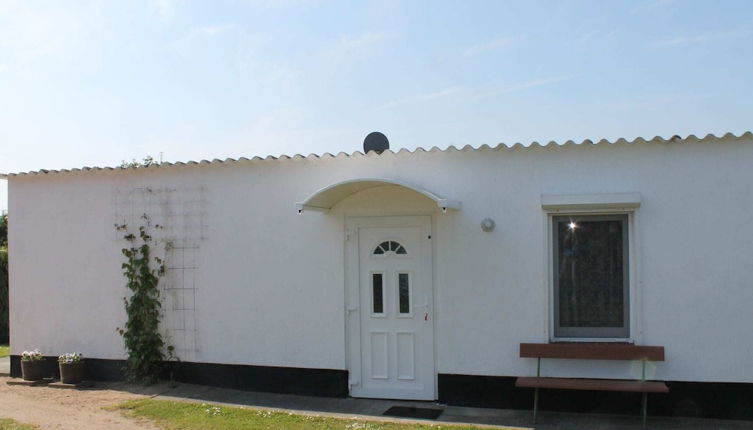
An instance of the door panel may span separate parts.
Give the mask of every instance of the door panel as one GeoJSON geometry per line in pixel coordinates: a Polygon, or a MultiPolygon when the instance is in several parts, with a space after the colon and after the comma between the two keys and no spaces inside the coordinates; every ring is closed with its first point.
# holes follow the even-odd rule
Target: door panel
{"type": "Polygon", "coordinates": [[[389,336],[387,332],[376,332],[374,331],[370,333],[371,340],[367,349],[370,349],[371,356],[370,365],[371,370],[370,375],[371,378],[377,380],[384,380],[388,379],[388,369],[389,365],[388,350],[388,338],[389,336]]]}
{"type": "Polygon", "coordinates": [[[399,332],[396,334],[397,340],[397,378],[400,380],[415,380],[415,375],[414,371],[415,367],[414,354],[415,347],[414,332],[399,332]]]}

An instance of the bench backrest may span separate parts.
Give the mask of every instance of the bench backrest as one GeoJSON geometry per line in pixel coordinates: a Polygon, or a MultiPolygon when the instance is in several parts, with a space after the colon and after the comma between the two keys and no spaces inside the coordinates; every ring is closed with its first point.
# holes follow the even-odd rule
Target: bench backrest
{"type": "Polygon", "coordinates": [[[665,361],[664,346],[640,346],[624,343],[590,343],[568,342],[560,342],[558,343],[520,343],[520,357],[531,358],[581,359],[616,360],[636,360],[665,361]]]}

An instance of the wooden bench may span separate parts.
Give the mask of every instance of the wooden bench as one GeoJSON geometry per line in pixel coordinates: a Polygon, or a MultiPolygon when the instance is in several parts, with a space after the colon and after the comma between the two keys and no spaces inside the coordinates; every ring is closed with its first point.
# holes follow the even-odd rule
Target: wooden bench
{"type": "Polygon", "coordinates": [[[534,388],[533,422],[536,423],[538,407],[539,388],[551,389],[631,392],[643,393],[642,404],[643,425],[645,426],[647,415],[647,393],[666,393],[670,390],[664,382],[646,380],[646,361],[664,361],[664,346],[640,346],[624,343],[590,343],[563,342],[546,344],[532,343],[520,343],[520,358],[537,358],[537,377],[519,377],[516,381],[516,387],[534,388]],[[565,378],[541,377],[541,358],[564,359],[620,360],[640,360],[642,364],[641,380],[597,379],[565,378]]]}

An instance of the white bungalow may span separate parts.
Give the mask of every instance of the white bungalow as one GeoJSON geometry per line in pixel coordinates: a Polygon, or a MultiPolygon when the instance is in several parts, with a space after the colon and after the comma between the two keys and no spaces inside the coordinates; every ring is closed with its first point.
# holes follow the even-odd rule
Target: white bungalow
{"type": "MultiPolygon", "coordinates": [[[[753,388],[753,133],[645,140],[440,149],[234,159],[164,164],[135,168],[90,168],[8,174],[12,374],[19,374],[18,356],[24,349],[39,348],[49,356],[76,350],[88,357],[92,378],[115,378],[124,355],[123,340],[115,331],[126,319],[122,298],[127,294],[121,268],[123,243],[113,224],[138,225],[143,214],[164,227],[158,239],[171,244],[164,286],[164,331],[183,364],[180,380],[255,390],[335,396],[425,400],[499,407],[531,408],[533,390],[513,387],[516,377],[537,375],[537,356],[546,358],[539,372],[547,377],[662,381],[670,392],[651,396],[653,413],[733,416],[750,408],[753,388]],[[547,353],[522,354],[521,343],[555,345],[559,342],[663,347],[664,361],[649,362],[644,372],[642,360],[567,359],[546,361],[547,353]]],[[[557,392],[543,390],[542,407],[569,408],[557,392]]],[[[581,404],[610,397],[583,393],[581,404]]],[[[641,397],[612,397],[613,406],[626,398],[632,407],[641,397]]]]}

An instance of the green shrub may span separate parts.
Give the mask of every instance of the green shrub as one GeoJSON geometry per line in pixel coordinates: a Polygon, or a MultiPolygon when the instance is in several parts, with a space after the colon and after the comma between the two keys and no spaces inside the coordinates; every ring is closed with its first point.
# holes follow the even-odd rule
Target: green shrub
{"type": "Polygon", "coordinates": [[[8,219],[7,213],[2,213],[0,216],[0,248],[7,248],[8,219]]]}
{"type": "Polygon", "coordinates": [[[9,338],[9,298],[8,275],[8,258],[7,249],[4,248],[0,248],[0,343],[6,343],[9,338]]]}
{"type": "MultiPolygon", "coordinates": [[[[126,258],[122,266],[127,288],[131,291],[131,296],[123,298],[128,320],[123,327],[116,330],[123,337],[127,354],[126,370],[129,380],[147,383],[156,382],[163,369],[163,362],[166,358],[163,349],[165,345],[159,329],[161,314],[161,302],[158,284],[165,271],[164,261],[158,257],[154,257],[151,252],[152,237],[147,230],[151,225],[148,217],[145,213],[142,217],[144,224],[138,227],[138,235],[130,232],[125,224],[116,226],[117,230],[123,232],[123,238],[130,244],[121,251],[126,258]]],[[[168,353],[172,352],[172,347],[167,346],[168,353]]],[[[153,227],[160,230],[159,224],[153,227]]]]}

